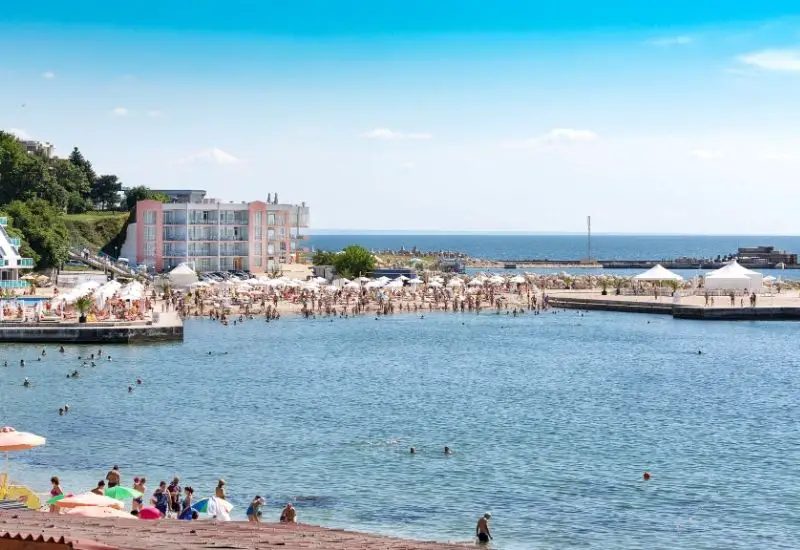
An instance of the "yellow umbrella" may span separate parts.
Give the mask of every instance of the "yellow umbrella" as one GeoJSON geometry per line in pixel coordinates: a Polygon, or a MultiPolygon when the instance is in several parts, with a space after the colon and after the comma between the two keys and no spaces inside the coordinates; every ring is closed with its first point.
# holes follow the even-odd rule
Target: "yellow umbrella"
{"type": "Polygon", "coordinates": [[[46,444],[46,439],[31,433],[25,432],[17,432],[13,427],[4,427],[0,429],[0,452],[4,452],[6,456],[6,463],[5,472],[0,474],[0,498],[5,498],[12,497],[24,499],[29,507],[35,509],[39,508],[39,503],[38,498],[33,491],[25,487],[17,486],[13,486],[9,484],[8,452],[26,450],[46,444]]]}

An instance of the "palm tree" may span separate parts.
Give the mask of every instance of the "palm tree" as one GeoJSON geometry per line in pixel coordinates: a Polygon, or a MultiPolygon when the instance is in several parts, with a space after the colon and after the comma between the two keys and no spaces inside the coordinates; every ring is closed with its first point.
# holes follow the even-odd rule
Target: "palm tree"
{"type": "Polygon", "coordinates": [[[89,296],[81,296],[76,300],[75,304],[80,314],[79,323],[86,323],[86,315],[91,309],[94,303],[94,299],[89,296]]]}

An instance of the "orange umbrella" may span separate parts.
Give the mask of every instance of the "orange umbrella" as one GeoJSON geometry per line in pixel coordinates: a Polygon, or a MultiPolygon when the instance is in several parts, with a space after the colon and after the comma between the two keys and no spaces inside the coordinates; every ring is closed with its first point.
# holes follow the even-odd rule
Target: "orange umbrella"
{"type": "MultiPolygon", "coordinates": [[[[18,432],[13,428],[8,426],[0,428],[0,452],[5,452],[5,472],[9,472],[8,463],[8,453],[14,451],[26,450],[46,444],[46,439],[31,433],[23,432],[18,432]]],[[[8,475],[6,479],[3,485],[7,482],[8,475]]],[[[6,487],[0,487],[1,490],[6,487]]]]}
{"type": "Polygon", "coordinates": [[[80,506],[67,511],[66,514],[85,517],[100,518],[110,517],[110,518],[133,519],[139,519],[124,511],[109,507],[87,506],[80,506]]]}
{"type": "Polygon", "coordinates": [[[108,507],[122,509],[123,503],[115,499],[89,492],[84,493],[62,499],[55,503],[55,506],[63,508],[92,507],[108,507]]]}
{"type": "Polygon", "coordinates": [[[40,446],[46,444],[46,439],[31,433],[23,432],[17,432],[13,427],[4,427],[0,429],[0,452],[5,452],[25,450],[40,446]]]}

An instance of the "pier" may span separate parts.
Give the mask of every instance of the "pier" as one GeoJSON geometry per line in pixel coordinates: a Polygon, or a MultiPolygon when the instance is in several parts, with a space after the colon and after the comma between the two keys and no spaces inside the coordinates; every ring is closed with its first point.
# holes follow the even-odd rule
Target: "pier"
{"type": "Polygon", "coordinates": [[[48,343],[65,344],[69,343],[98,344],[124,343],[128,344],[177,341],[183,341],[183,322],[176,312],[154,314],[154,321],[84,323],[70,322],[42,322],[38,323],[8,322],[0,322],[0,343],[48,343]]]}
{"type": "Polygon", "coordinates": [[[714,296],[714,305],[706,306],[704,296],[683,296],[679,303],[674,303],[672,296],[663,296],[659,298],[652,296],[612,296],[593,291],[554,291],[547,294],[550,305],[555,308],[653,314],[658,315],[669,315],[676,319],[714,321],[800,321],[800,297],[787,295],[759,295],[756,307],[751,307],[745,297],[743,306],[741,302],[743,297],[737,296],[732,307],[728,296],[714,296]]]}

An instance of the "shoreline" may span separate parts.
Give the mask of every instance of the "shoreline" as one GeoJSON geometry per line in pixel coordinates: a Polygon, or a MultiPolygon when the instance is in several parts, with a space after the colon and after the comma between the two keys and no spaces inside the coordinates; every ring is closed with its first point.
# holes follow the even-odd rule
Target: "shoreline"
{"type": "MultiPolygon", "coordinates": [[[[288,550],[298,550],[315,547],[331,550],[344,550],[356,548],[364,550],[462,550],[474,545],[467,543],[447,543],[428,541],[420,541],[298,523],[294,524],[267,523],[198,521],[89,518],[58,514],[40,513],[32,511],[0,511],[0,546],[13,548],[11,541],[48,540],[61,541],[65,544],[91,541],[109,546],[105,550],[128,550],[191,549],[211,546],[255,550],[270,546],[279,546],[288,550]]],[[[16,548],[29,548],[21,544],[16,548]]]]}

